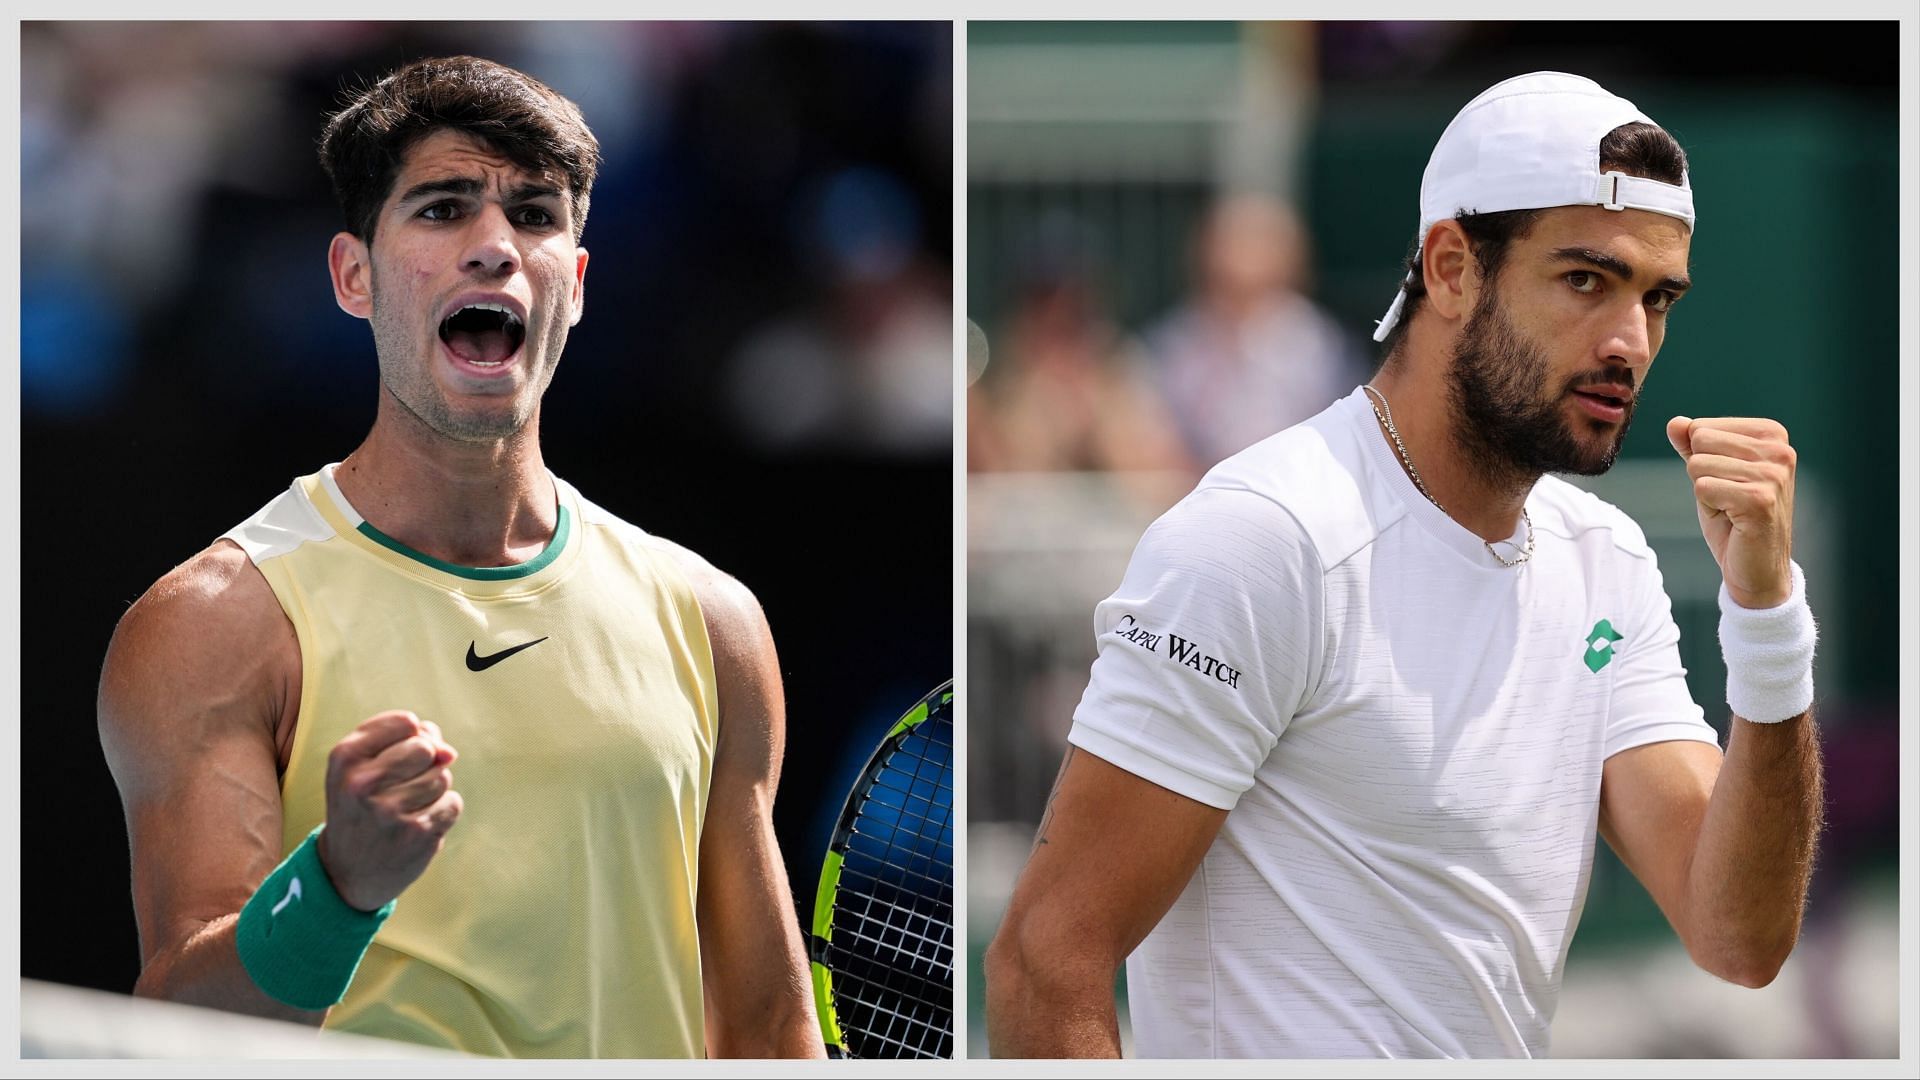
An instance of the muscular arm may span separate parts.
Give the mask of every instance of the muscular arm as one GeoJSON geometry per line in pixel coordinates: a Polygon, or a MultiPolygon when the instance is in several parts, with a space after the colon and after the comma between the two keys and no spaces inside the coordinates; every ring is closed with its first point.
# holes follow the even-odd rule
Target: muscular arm
{"type": "Polygon", "coordinates": [[[1821,820],[1822,788],[1817,729],[1810,713],[1780,723],[1756,725],[1735,717],[1724,764],[1715,748],[1702,743],[1662,742],[1623,751],[1608,760],[1603,775],[1601,828],[1604,837],[1653,896],[1698,966],[1722,978],[1749,987],[1764,986],[1774,978],[1797,940],[1821,820]]]}
{"type": "Polygon", "coordinates": [[[676,551],[700,601],[713,651],[721,724],[701,842],[697,915],[705,992],[708,1054],[717,1057],[824,1057],[824,1045],[814,1007],[800,932],[773,827],[772,809],[784,747],[784,703],[774,642],[759,603],[745,587],[683,549],[676,551]]]}
{"type": "Polygon", "coordinates": [[[987,1023],[991,1049],[995,1057],[1119,1057],[1120,1047],[1113,983],[1120,965],[1180,896],[1228,813],[1165,789],[1083,751],[1069,748],[1028,863],[1017,882],[1007,912],[986,956],[987,1023]]]}
{"type": "MultiPolygon", "coordinates": [[[[1705,744],[1658,743],[1615,754],[1603,768],[1602,833],[1651,893],[1699,966],[1720,977],[1753,988],[1774,979],[1797,939],[1822,813],[1822,785],[1817,728],[1809,711],[1776,723],[1752,723],[1735,716],[1725,759],[1705,744]]],[[[1777,608],[1794,596],[1790,556],[1796,455],[1781,424],[1763,417],[1677,418],[1667,422],[1668,439],[1687,466],[1704,538],[1721,571],[1730,613],[1777,608]]]]}
{"type": "Polygon", "coordinates": [[[282,807],[277,776],[276,732],[299,698],[298,642],[267,585],[238,548],[221,541],[168,574],[129,609],[116,630],[105,661],[98,697],[98,721],[103,747],[123,800],[131,844],[134,901],[143,963],[135,994],[318,1025],[326,1014],[291,1009],[258,990],[242,966],[234,943],[238,912],[281,858],[282,807]]]}

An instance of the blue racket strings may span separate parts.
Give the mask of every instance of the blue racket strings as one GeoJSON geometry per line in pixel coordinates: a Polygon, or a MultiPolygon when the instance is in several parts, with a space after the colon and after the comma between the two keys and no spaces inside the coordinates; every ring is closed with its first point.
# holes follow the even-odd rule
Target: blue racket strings
{"type": "Polygon", "coordinates": [[[829,966],[834,970],[834,997],[850,1057],[950,1057],[952,1052],[953,886],[953,739],[950,712],[942,708],[910,730],[885,754],[852,820],[834,910],[829,966]]]}

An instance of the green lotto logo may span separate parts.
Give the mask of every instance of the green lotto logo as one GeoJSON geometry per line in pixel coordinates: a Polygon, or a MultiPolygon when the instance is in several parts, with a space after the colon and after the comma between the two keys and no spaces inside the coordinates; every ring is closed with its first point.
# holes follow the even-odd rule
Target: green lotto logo
{"type": "Polygon", "coordinates": [[[1603,618],[1596,623],[1586,639],[1587,648],[1583,660],[1590,671],[1597,673],[1610,662],[1614,654],[1613,643],[1622,640],[1622,636],[1613,629],[1609,620],[1603,618]]]}

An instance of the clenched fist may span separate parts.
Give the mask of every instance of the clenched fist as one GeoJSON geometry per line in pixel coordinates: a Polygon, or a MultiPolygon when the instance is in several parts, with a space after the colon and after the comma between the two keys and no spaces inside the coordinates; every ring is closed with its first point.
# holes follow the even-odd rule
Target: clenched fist
{"type": "Polygon", "coordinates": [[[1772,608],[1784,602],[1791,593],[1791,536],[1796,455],[1783,425],[1765,418],[1690,418],[1677,415],[1667,423],[1667,438],[1687,464],[1704,537],[1720,569],[1733,602],[1747,608],[1772,608]]]}
{"type": "Polygon", "coordinates": [[[442,738],[437,726],[405,711],[388,711],[366,719],[336,745],[329,754],[326,781],[326,822],[319,839],[319,854],[338,895],[352,907],[370,912],[384,906],[423,873],[461,812],[462,798],[453,788],[449,766],[458,754],[442,738]]]}

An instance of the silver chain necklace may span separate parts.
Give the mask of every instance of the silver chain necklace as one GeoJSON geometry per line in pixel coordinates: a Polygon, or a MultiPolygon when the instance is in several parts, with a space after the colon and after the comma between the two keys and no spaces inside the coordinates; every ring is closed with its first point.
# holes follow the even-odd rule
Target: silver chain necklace
{"type": "MultiPolygon", "coordinates": [[[[1369,383],[1362,387],[1368,394],[1374,413],[1397,450],[1403,465],[1419,492],[1443,513],[1447,513],[1444,506],[1429,491],[1413,463],[1392,419],[1390,408],[1383,393],[1369,383]]],[[[1526,527],[1526,538],[1524,547],[1516,558],[1510,560],[1502,556],[1491,541],[1481,540],[1491,556],[1505,566],[1511,568],[1527,562],[1535,551],[1535,537],[1529,516],[1523,504],[1522,517],[1526,527]]]]}

